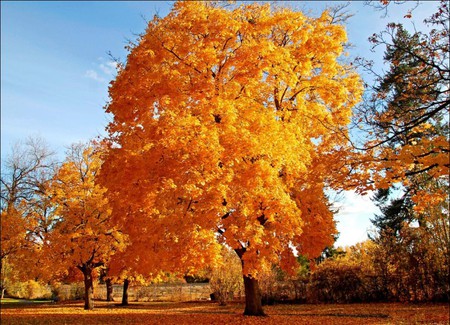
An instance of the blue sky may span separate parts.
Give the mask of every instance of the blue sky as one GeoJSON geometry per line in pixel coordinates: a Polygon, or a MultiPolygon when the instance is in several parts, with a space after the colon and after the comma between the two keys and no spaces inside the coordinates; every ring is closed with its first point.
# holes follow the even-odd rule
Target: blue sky
{"type": "MultiPolygon", "coordinates": [[[[14,143],[29,136],[41,136],[63,157],[65,148],[74,142],[85,141],[104,134],[108,119],[103,109],[108,99],[108,83],[114,76],[114,67],[107,53],[111,52],[113,56],[125,60],[127,53],[124,47],[129,39],[134,40],[137,34],[145,31],[145,21],[142,16],[151,19],[155,13],[165,17],[171,7],[171,1],[42,1],[1,1],[1,156],[3,161],[14,143]]],[[[356,15],[349,20],[347,28],[349,40],[355,46],[350,52],[351,56],[364,56],[375,60],[381,68],[382,48],[372,54],[367,38],[375,32],[381,31],[388,21],[405,22],[403,18],[409,5],[393,7],[387,18],[382,18],[382,13],[363,5],[362,1],[353,1],[348,9],[356,15]]],[[[342,210],[337,217],[341,234],[338,245],[349,245],[365,239],[370,223],[369,219],[376,210],[368,196],[360,197],[352,192],[347,192],[339,204],[342,210]]],[[[325,6],[338,4],[338,1],[290,1],[289,6],[311,10],[312,15],[318,15],[325,6]]],[[[428,2],[413,12],[416,28],[420,29],[422,20],[435,11],[438,2],[428,2]]],[[[410,21],[406,21],[406,26],[412,26],[410,21]]]]}

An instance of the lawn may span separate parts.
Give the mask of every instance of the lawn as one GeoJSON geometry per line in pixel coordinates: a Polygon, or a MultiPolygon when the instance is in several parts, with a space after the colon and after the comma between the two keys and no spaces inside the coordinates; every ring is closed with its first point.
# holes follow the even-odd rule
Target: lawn
{"type": "Polygon", "coordinates": [[[4,301],[1,305],[1,325],[10,324],[175,324],[179,325],[188,324],[321,324],[440,324],[449,324],[449,304],[401,304],[397,303],[355,304],[289,305],[285,304],[265,307],[268,317],[247,317],[242,315],[243,305],[236,302],[223,307],[211,302],[167,303],[132,303],[126,308],[113,303],[96,301],[95,311],[83,311],[83,302],[45,303],[35,303],[15,301],[4,301]]]}
{"type": "Polygon", "coordinates": [[[47,300],[30,300],[11,298],[3,298],[5,299],[0,299],[0,304],[2,307],[9,308],[14,308],[20,305],[20,306],[24,305],[40,303],[49,303],[49,301],[47,300]]]}

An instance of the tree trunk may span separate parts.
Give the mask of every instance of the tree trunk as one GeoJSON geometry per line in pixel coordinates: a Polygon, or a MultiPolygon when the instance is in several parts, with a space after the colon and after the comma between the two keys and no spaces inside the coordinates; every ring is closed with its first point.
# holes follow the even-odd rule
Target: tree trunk
{"type": "Polygon", "coordinates": [[[258,281],[250,276],[243,275],[244,280],[245,296],[245,308],[244,315],[253,316],[266,316],[263,310],[262,306],[261,297],[258,281]]]}
{"type": "MultiPolygon", "coordinates": [[[[258,281],[249,275],[243,275],[244,282],[245,296],[245,306],[244,315],[253,316],[268,316],[264,312],[262,306],[262,301],[258,281]]],[[[246,251],[246,247],[239,248],[234,249],[236,253],[240,259],[243,270],[244,268],[244,261],[243,256],[246,251]]]]}
{"type": "Polygon", "coordinates": [[[121,305],[125,306],[128,305],[128,294],[129,280],[127,279],[124,280],[123,290],[122,301],[121,305]]]}
{"type": "Polygon", "coordinates": [[[83,273],[84,277],[85,293],[84,298],[85,302],[84,309],[86,310],[90,310],[94,309],[93,292],[93,284],[92,273],[92,269],[88,267],[82,267],[80,268],[83,273]]]}
{"type": "Polygon", "coordinates": [[[107,295],[106,300],[109,301],[114,301],[113,296],[112,298],[113,288],[111,279],[107,279],[105,280],[106,288],[106,293],[107,295]]]}
{"type": "Polygon", "coordinates": [[[1,297],[2,301],[4,299],[4,295],[6,288],[6,272],[4,269],[3,259],[6,257],[2,257],[4,258],[0,258],[0,283],[1,293],[1,297]]]}

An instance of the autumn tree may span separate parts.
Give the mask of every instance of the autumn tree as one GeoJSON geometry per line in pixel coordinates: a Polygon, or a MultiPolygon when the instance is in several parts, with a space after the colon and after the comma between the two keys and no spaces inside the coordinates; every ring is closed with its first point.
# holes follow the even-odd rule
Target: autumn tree
{"type": "MultiPolygon", "coordinates": [[[[448,291],[442,279],[448,276],[448,249],[437,243],[446,243],[449,236],[448,210],[449,162],[449,86],[450,76],[448,39],[450,28],[450,17],[448,3],[442,0],[436,13],[425,21],[430,32],[408,32],[403,24],[390,23],[386,30],[371,37],[374,46],[385,46],[384,62],[389,66],[385,74],[376,73],[369,64],[364,66],[376,77],[374,86],[369,89],[370,98],[362,107],[359,117],[368,126],[371,134],[365,148],[373,173],[374,186],[377,190],[375,199],[382,212],[372,220],[377,229],[377,234],[374,238],[385,252],[391,273],[383,271],[392,284],[398,286],[391,290],[400,299],[416,300],[429,299],[435,293],[448,291]]],[[[395,5],[396,1],[383,1],[383,6],[395,5]]],[[[411,19],[410,11],[405,17],[411,19]]]]}
{"type": "Polygon", "coordinates": [[[126,231],[132,231],[141,225],[137,238],[147,243],[144,250],[150,252],[146,263],[171,265],[185,262],[187,246],[198,264],[205,264],[206,243],[217,240],[234,249],[241,261],[246,299],[245,315],[264,315],[258,284],[260,273],[268,265],[279,264],[286,270],[294,270],[296,261],[292,251],[294,247],[306,256],[315,257],[334,241],[335,225],[324,190],[326,186],[338,188],[346,186],[343,179],[350,171],[344,160],[350,148],[345,136],[352,108],[361,96],[360,78],[349,67],[339,63],[346,37],[345,30],[325,12],[318,18],[309,18],[301,13],[264,4],[247,4],[227,7],[214,2],[175,2],[172,12],[164,18],[154,17],[136,44],[131,44],[127,61],[110,87],[111,100],[106,110],[114,118],[108,127],[110,145],[102,169],[102,184],[108,188],[107,194],[113,204],[113,213],[124,217],[126,231]],[[153,259],[154,246],[166,251],[165,258],[153,259]]]}
{"type": "Polygon", "coordinates": [[[0,266],[0,284],[1,296],[2,300],[6,289],[6,285],[9,281],[10,270],[12,267],[11,265],[13,261],[17,261],[16,259],[19,255],[21,250],[25,248],[27,244],[27,225],[26,221],[18,211],[14,209],[10,209],[9,211],[1,211],[0,237],[1,241],[0,266]]]}
{"type": "MultiPolygon", "coordinates": [[[[52,176],[56,165],[53,152],[42,138],[31,137],[22,142],[17,142],[12,148],[11,154],[2,162],[1,185],[1,224],[0,228],[1,239],[0,269],[2,276],[2,284],[7,280],[3,278],[8,273],[3,270],[4,262],[8,259],[9,266],[29,274],[30,270],[25,265],[23,258],[18,257],[28,250],[33,261],[37,260],[36,249],[42,242],[43,229],[50,225],[50,214],[48,200],[45,195],[47,183],[52,176]]],[[[2,294],[4,288],[2,285],[2,294]]]]}
{"type": "Polygon", "coordinates": [[[429,178],[423,179],[426,174],[422,174],[420,186],[415,188],[431,196],[438,191],[444,191],[446,199],[436,203],[431,200],[419,210],[415,209],[415,205],[410,198],[410,187],[398,198],[389,196],[389,190],[378,190],[377,195],[377,203],[380,207],[382,213],[376,216],[372,221],[376,228],[376,233],[371,237],[377,245],[377,250],[374,254],[374,267],[385,285],[385,289],[389,297],[401,300],[421,301],[448,300],[450,293],[448,282],[449,273],[450,223],[448,216],[449,196],[449,188],[438,179],[429,178]]]}
{"type": "Polygon", "coordinates": [[[126,242],[126,237],[110,220],[111,210],[104,195],[105,189],[95,183],[95,178],[100,168],[101,162],[100,155],[101,149],[100,145],[90,144],[73,144],[68,151],[66,159],[57,172],[49,188],[48,193],[56,207],[56,213],[59,217],[59,221],[54,226],[45,243],[46,254],[49,262],[54,268],[54,274],[58,270],[66,270],[74,266],[83,273],[85,288],[85,309],[93,309],[93,271],[107,263],[111,255],[118,251],[123,250],[126,242]]]}
{"type": "Polygon", "coordinates": [[[450,102],[448,97],[450,74],[448,58],[449,11],[448,5],[442,1],[437,13],[425,22],[437,27],[428,34],[417,32],[411,35],[401,24],[390,24],[385,32],[372,36],[372,41],[376,45],[386,45],[384,60],[389,64],[389,71],[383,76],[378,76],[377,83],[373,88],[372,97],[364,114],[377,137],[368,143],[370,151],[378,160],[377,169],[380,173],[377,184],[380,189],[378,193],[383,215],[375,219],[375,224],[381,228],[387,226],[396,231],[407,218],[421,221],[419,215],[429,207],[444,202],[446,195],[444,188],[448,186],[449,152],[449,131],[448,122],[450,102]],[[394,182],[399,182],[404,190],[404,195],[387,205],[382,204],[387,199],[394,182]],[[433,182],[437,186],[428,186],[433,182]]]}
{"type": "MultiPolygon", "coordinates": [[[[369,138],[364,147],[370,162],[369,167],[374,170],[373,188],[388,188],[396,183],[401,183],[403,187],[410,189],[409,197],[414,204],[416,210],[423,210],[426,205],[432,201],[436,203],[444,201],[445,192],[426,193],[420,190],[420,180],[428,178],[437,179],[441,182],[448,184],[449,165],[449,133],[448,124],[450,101],[448,96],[450,76],[448,38],[450,30],[449,24],[450,14],[447,2],[442,1],[437,12],[424,22],[431,28],[429,32],[415,32],[411,35],[402,24],[389,24],[385,31],[373,35],[370,40],[375,46],[386,46],[384,59],[390,69],[384,74],[377,73],[370,64],[365,63],[364,67],[375,77],[375,84],[369,91],[370,98],[362,106],[357,118],[369,127],[369,138]]],[[[382,1],[389,5],[391,1],[382,1]]]]}
{"type": "Polygon", "coordinates": [[[2,259],[2,267],[0,277],[0,291],[1,289],[0,299],[4,299],[5,293],[11,286],[11,284],[17,280],[17,273],[14,268],[12,264],[8,262],[8,256],[7,256],[2,259]]]}
{"type": "Polygon", "coordinates": [[[121,305],[126,306],[129,304],[128,297],[128,291],[130,283],[135,282],[143,284],[150,277],[150,273],[146,276],[139,274],[139,270],[145,269],[141,265],[139,257],[140,255],[132,250],[139,246],[130,244],[126,249],[115,254],[110,259],[107,266],[108,272],[106,276],[107,291],[108,293],[108,285],[112,285],[112,282],[119,283],[123,283],[123,289],[121,305]]]}

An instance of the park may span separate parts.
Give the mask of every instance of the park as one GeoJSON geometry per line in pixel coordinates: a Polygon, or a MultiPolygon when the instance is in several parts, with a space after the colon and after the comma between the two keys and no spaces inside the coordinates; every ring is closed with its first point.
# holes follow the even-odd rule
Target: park
{"type": "MultiPolygon", "coordinates": [[[[108,99],[102,109],[107,123],[104,134],[67,145],[64,154],[56,153],[42,136],[30,136],[12,145],[10,153],[2,159],[1,188],[1,319],[7,324],[91,323],[202,324],[293,324],[357,324],[448,323],[450,286],[449,155],[449,5],[444,1],[434,3],[436,11],[424,20],[422,30],[412,30],[404,23],[388,23],[382,31],[375,30],[366,45],[383,54],[383,69],[377,70],[367,58],[353,57],[345,26],[351,16],[341,3],[315,16],[278,3],[227,1],[174,1],[165,17],[155,14],[135,40],[126,40],[126,60],[114,57],[102,70],[115,73],[107,87],[108,99]],[[378,212],[369,218],[372,226],[365,240],[345,247],[335,245],[340,235],[336,218],[340,208],[334,198],[345,191],[368,196],[378,212]]],[[[400,2],[380,0],[364,4],[387,13],[402,9],[400,2]]],[[[412,19],[422,6],[419,2],[402,14],[404,20],[412,19]]],[[[87,76],[105,82],[91,71],[87,76]]]]}

